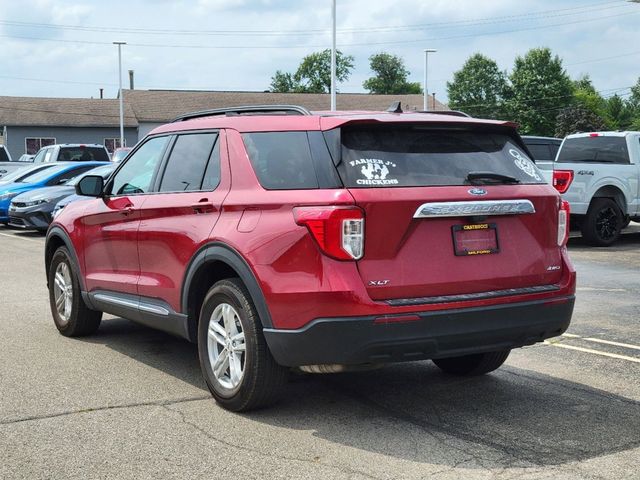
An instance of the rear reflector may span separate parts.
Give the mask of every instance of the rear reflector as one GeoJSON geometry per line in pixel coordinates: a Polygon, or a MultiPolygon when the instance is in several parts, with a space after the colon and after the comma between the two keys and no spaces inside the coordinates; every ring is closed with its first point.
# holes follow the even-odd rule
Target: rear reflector
{"type": "Polygon", "coordinates": [[[565,193],[569,188],[572,182],[575,173],[571,170],[553,170],[553,185],[560,194],[565,193]]]}
{"type": "Polygon", "coordinates": [[[570,225],[570,206],[568,202],[562,200],[558,214],[558,225],[557,242],[558,246],[564,246],[568,242],[570,225]]]}
{"type": "Polygon", "coordinates": [[[392,316],[390,315],[388,316],[377,317],[374,321],[374,324],[402,323],[405,322],[417,321],[421,318],[417,315],[404,315],[392,316]]]}
{"type": "Polygon", "coordinates": [[[293,212],[295,221],[299,225],[306,226],[319,247],[326,255],[339,260],[357,260],[362,258],[364,249],[364,214],[362,210],[356,207],[315,206],[313,207],[294,207],[293,212]]]}

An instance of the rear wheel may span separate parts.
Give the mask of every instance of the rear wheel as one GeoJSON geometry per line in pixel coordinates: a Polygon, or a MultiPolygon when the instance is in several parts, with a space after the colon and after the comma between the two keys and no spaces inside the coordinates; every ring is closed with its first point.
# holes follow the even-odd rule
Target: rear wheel
{"type": "Polygon", "coordinates": [[[505,351],[489,352],[458,357],[445,358],[432,360],[440,369],[447,373],[458,375],[472,376],[485,374],[495,370],[501,366],[506,360],[511,350],[503,350],[505,351]]]}
{"type": "Polygon", "coordinates": [[[48,275],[50,306],[55,325],[62,335],[70,337],[90,335],[98,329],[102,318],[102,312],[89,309],[82,298],[78,278],[73,268],[68,250],[64,247],[60,247],[55,251],[50,265],[48,275]]]}
{"type": "Polygon", "coordinates": [[[619,238],[623,223],[623,215],[621,210],[614,200],[607,198],[594,198],[582,223],[582,236],[589,245],[596,246],[610,246],[619,238]]]}
{"type": "Polygon", "coordinates": [[[237,411],[245,411],[265,406],[276,400],[288,377],[288,370],[276,363],[269,351],[262,332],[262,325],[248,292],[240,280],[235,278],[217,282],[209,291],[204,300],[200,316],[198,330],[198,344],[200,363],[207,386],[218,403],[228,410],[237,411]]]}

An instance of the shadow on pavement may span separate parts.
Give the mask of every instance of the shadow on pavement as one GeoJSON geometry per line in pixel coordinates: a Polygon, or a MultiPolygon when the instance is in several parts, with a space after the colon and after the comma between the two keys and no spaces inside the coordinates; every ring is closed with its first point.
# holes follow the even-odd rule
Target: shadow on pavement
{"type": "MultiPolygon", "coordinates": [[[[579,461],[640,447],[640,403],[604,391],[507,365],[490,375],[474,378],[459,378],[443,374],[429,361],[388,366],[374,371],[333,375],[293,375],[281,401],[271,408],[245,414],[247,418],[277,427],[305,431],[330,442],[411,461],[452,466],[471,459],[477,460],[486,468],[504,466],[506,456],[511,466],[556,465],[579,461]]],[[[196,345],[121,319],[104,321],[98,334],[83,341],[101,344],[206,391],[199,368],[196,345]]]]}

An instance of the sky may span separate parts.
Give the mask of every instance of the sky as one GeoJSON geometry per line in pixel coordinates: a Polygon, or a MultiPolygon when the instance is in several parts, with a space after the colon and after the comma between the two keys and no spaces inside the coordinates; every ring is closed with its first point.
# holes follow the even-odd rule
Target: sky
{"type": "MultiPolygon", "coordinates": [[[[267,90],[275,70],[294,71],[304,56],[331,46],[331,0],[298,1],[288,0],[124,0],[97,1],[65,0],[0,0],[0,96],[97,97],[102,86],[106,98],[116,98],[118,86],[117,48],[111,42],[123,40],[123,83],[128,86],[127,69],[135,70],[135,88],[255,91],[267,90]]],[[[510,71],[517,56],[525,54],[530,48],[548,47],[561,58],[572,79],[588,73],[601,94],[627,96],[640,75],[640,4],[622,0],[455,0],[337,0],[337,44],[343,53],[355,56],[355,67],[349,79],[338,86],[341,93],[365,93],[361,83],[372,75],[368,59],[373,53],[388,52],[402,57],[410,73],[409,81],[423,82],[425,48],[438,50],[429,55],[428,90],[446,102],[446,84],[470,55],[479,52],[497,61],[501,69],[510,71]]]]}

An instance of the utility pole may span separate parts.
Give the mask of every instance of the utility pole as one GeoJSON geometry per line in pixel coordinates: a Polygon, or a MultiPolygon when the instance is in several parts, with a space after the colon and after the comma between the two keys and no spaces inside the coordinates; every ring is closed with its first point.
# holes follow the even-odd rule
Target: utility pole
{"type": "Polygon", "coordinates": [[[424,52],[425,56],[424,69],[423,94],[423,110],[428,112],[428,96],[427,81],[428,59],[428,54],[438,52],[434,49],[425,49],[424,52]]]}
{"type": "Polygon", "coordinates": [[[336,0],[332,0],[332,40],[331,63],[331,111],[336,111],[336,71],[337,67],[336,62],[336,0]]]}
{"type": "Polygon", "coordinates": [[[122,64],[121,49],[122,45],[126,45],[126,42],[118,41],[112,43],[118,46],[118,67],[119,89],[119,115],[120,137],[120,147],[125,147],[124,138],[124,124],[123,101],[122,78],[122,64]]]}

